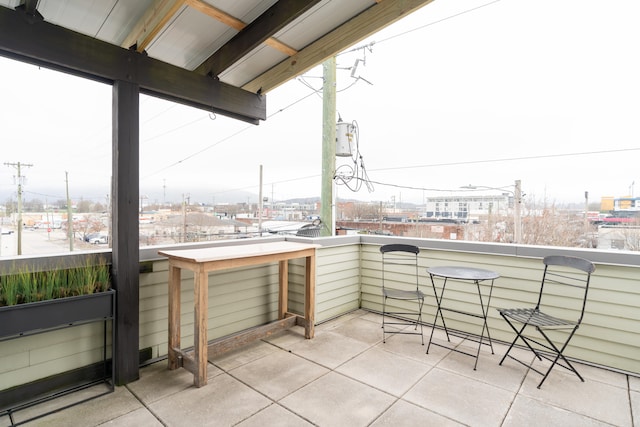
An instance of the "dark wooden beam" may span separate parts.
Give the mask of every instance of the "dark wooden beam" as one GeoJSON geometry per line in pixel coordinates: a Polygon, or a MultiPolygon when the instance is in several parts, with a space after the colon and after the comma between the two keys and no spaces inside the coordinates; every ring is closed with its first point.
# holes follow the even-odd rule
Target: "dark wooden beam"
{"type": "Polygon", "coordinates": [[[122,385],[137,380],[139,376],[139,260],[139,220],[138,216],[139,196],[139,88],[136,84],[124,81],[116,81],[113,85],[112,132],[113,143],[112,174],[113,178],[112,191],[112,283],[116,291],[116,332],[113,356],[116,385],[122,385]]]}
{"type": "Polygon", "coordinates": [[[139,86],[141,92],[201,109],[217,113],[256,124],[261,120],[266,120],[266,101],[264,97],[221,82],[210,77],[201,75],[148,57],[144,54],[119,47],[72,31],[49,23],[40,21],[30,22],[24,11],[16,10],[0,7],[0,55],[6,56],[99,81],[110,83],[117,81],[129,82],[139,86]]]}
{"type": "Polygon", "coordinates": [[[321,63],[330,57],[339,53],[378,31],[406,16],[418,9],[432,2],[434,0],[385,0],[376,3],[356,16],[301,50],[295,55],[284,60],[251,81],[241,87],[252,92],[260,90],[262,94],[270,91],[321,63]]]}
{"type": "Polygon", "coordinates": [[[247,26],[200,65],[195,72],[205,75],[217,76],[249,52],[264,42],[291,22],[317,4],[320,0],[280,0],[247,26]]]}

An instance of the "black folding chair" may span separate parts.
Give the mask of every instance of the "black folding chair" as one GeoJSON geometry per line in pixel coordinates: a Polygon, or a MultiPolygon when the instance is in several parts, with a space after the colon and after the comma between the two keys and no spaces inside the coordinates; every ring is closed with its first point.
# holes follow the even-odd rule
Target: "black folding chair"
{"type": "Polygon", "coordinates": [[[416,246],[404,244],[386,244],[379,249],[382,255],[382,293],[383,297],[382,314],[383,342],[386,342],[386,335],[393,334],[411,334],[420,335],[424,346],[422,318],[422,309],[424,302],[424,294],[419,288],[418,256],[420,249],[416,246]],[[414,311],[388,311],[388,302],[389,300],[416,301],[418,308],[414,311]],[[402,329],[387,330],[386,325],[405,326],[414,326],[415,332],[402,329]],[[420,332],[416,330],[420,325],[420,332]]]}
{"type": "Polygon", "coordinates": [[[546,256],[543,261],[545,265],[537,303],[534,308],[516,308],[498,309],[499,313],[516,333],[516,337],[503,357],[500,364],[508,357],[528,367],[543,376],[538,388],[542,385],[556,364],[575,373],[583,383],[583,378],[569,361],[563,353],[583,320],[591,274],[595,271],[595,265],[588,260],[576,257],[562,256],[546,256]],[[538,360],[545,359],[552,362],[546,373],[540,371],[532,367],[535,360],[528,364],[509,354],[518,340],[522,341],[535,355],[538,360]],[[546,342],[541,342],[539,337],[534,338],[530,335],[525,335],[525,330],[528,326],[532,326],[546,342]],[[566,331],[563,335],[551,331],[566,331]],[[559,362],[561,358],[563,363],[559,362]]]}

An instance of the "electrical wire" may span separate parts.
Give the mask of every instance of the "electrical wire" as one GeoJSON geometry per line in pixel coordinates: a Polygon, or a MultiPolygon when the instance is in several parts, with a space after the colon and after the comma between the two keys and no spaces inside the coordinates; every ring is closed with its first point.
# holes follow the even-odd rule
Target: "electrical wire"
{"type": "Polygon", "coordinates": [[[636,151],[640,151],[640,147],[636,147],[634,148],[613,149],[607,150],[594,151],[586,152],[566,153],[539,155],[507,158],[485,159],[455,162],[439,163],[422,165],[403,166],[384,168],[373,169],[375,171],[403,170],[407,169],[424,168],[450,166],[458,166],[474,164],[493,163],[541,159],[568,157],[587,155],[605,154],[636,151]]]}
{"type": "MultiPolygon", "coordinates": [[[[242,133],[254,128],[254,125],[247,125],[247,126],[219,140],[214,143],[181,159],[143,177],[145,179],[155,175],[181,164],[186,161],[204,152],[209,150],[226,141],[242,133]]],[[[285,111],[293,106],[315,94],[315,92],[312,92],[276,111],[267,117],[267,119],[272,118],[272,117],[285,111]]],[[[205,116],[176,128],[166,132],[165,134],[176,130],[209,117],[205,116]]]]}
{"type": "MultiPolygon", "coordinates": [[[[358,47],[342,53],[340,55],[351,52],[367,49],[371,52],[373,45],[389,41],[390,40],[447,20],[479,9],[501,1],[502,0],[495,0],[488,3],[475,7],[427,24],[384,39],[378,42],[372,42],[364,46],[358,47]]],[[[202,149],[156,171],[144,177],[145,179],[179,165],[188,160],[238,135],[251,128],[253,126],[248,126],[202,149]]],[[[313,91],[283,108],[278,110],[266,118],[270,118],[274,115],[282,112],[311,96],[316,95],[322,98],[320,91],[304,80],[304,76],[296,79],[313,91]]],[[[177,130],[201,120],[201,118],[145,140],[145,142],[159,137],[177,130]]],[[[356,79],[352,84],[340,91],[346,90],[350,88],[360,80],[356,79]]],[[[364,166],[362,160],[360,165],[364,166]]]]}
{"type": "MultiPolygon", "coordinates": [[[[350,133],[353,132],[355,141],[355,153],[352,153],[351,158],[352,164],[344,164],[337,167],[334,176],[334,180],[337,185],[344,185],[353,192],[357,192],[362,188],[362,184],[365,184],[369,192],[373,192],[374,188],[370,181],[364,164],[364,160],[359,147],[359,128],[356,121],[353,121],[350,126],[350,133]],[[355,185],[351,185],[351,181],[355,181],[355,185]]],[[[353,148],[350,143],[350,150],[353,151],[353,148]]]]}

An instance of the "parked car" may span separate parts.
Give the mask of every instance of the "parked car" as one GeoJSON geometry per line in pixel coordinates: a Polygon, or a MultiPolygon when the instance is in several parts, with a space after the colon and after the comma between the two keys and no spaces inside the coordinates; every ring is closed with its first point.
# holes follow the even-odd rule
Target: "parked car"
{"type": "Polygon", "coordinates": [[[108,242],[108,236],[104,235],[100,235],[100,236],[90,238],[89,241],[90,244],[107,244],[108,242]]]}

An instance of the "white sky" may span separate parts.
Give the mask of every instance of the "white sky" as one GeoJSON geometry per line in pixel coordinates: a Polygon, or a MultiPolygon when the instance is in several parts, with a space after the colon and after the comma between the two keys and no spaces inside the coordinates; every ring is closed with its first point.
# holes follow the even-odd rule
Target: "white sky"
{"type": "MultiPolygon", "coordinates": [[[[371,49],[339,55],[337,109],[344,122],[358,122],[360,149],[375,192],[339,190],[337,197],[376,201],[397,200],[417,202],[469,184],[493,187],[511,186],[519,178],[528,199],[554,203],[583,202],[586,190],[591,201],[640,193],[640,58],[638,52],[640,4],[635,0],[540,0],[532,3],[515,0],[438,0],[356,46],[374,43],[371,49]],[[357,59],[366,59],[356,73],[374,85],[352,79],[348,69],[357,59]]],[[[321,90],[323,70],[319,67],[267,94],[268,120],[256,126],[145,96],[141,97],[141,193],[156,201],[180,201],[183,194],[191,194],[191,201],[225,201],[233,189],[250,192],[237,201],[257,201],[260,168],[263,164],[264,196],[277,200],[321,195],[322,99],[309,86],[321,90]]],[[[106,200],[111,172],[111,87],[0,58],[0,202],[16,194],[15,169],[4,162],[34,165],[23,169],[25,198],[51,201],[65,198],[65,170],[69,175],[69,190],[74,199],[106,200]]]]}

